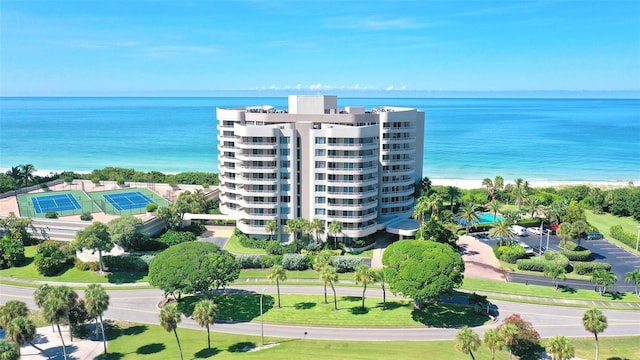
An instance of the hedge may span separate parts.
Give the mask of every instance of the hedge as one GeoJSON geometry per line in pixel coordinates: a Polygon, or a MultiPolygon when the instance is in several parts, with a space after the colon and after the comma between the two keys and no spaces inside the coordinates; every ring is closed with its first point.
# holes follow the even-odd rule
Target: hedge
{"type": "Polygon", "coordinates": [[[142,257],[134,256],[113,256],[107,255],[102,258],[105,267],[109,269],[109,271],[130,271],[141,272],[148,271],[148,267],[151,257],[147,255],[142,257]]]}
{"type": "Polygon", "coordinates": [[[572,251],[577,249],[578,248],[578,244],[574,242],[567,240],[561,240],[559,244],[560,249],[561,248],[565,248],[572,251]]]}
{"type": "Polygon", "coordinates": [[[624,243],[632,248],[635,248],[636,242],[637,240],[635,235],[631,233],[624,231],[621,225],[615,225],[610,228],[610,233],[613,238],[624,243]]]}
{"type": "Polygon", "coordinates": [[[172,246],[177,245],[184,242],[189,242],[197,240],[197,236],[193,233],[188,231],[178,231],[170,229],[159,237],[157,241],[164,244],[168,246],[172,246]]]}
{"type": "Polygon", "coordinates": [[[593,260],[592,252],[587,249],[583,249],[585,250],[578,250],[580,251],[575,250],[573,251],[569,250],[565,250],[561,252],[564,255],[571,261],[587,262],[593,260]]]}
{"type": "Polygon", "coordinates": [[[609,271],[611,270],[611,264],[607,263],[589,262],[573,262],[573,271],[580,275],[584,275],[591,274],[594,270],[599,269],[603,269],[609,271]]]}
{"type": "Polygon", "coordinates": [[[98,271],[99,269],[99,262],[97,261],[89,262],[85,262],[77,258],[76,258],[74,266],[77,269],[81,271],[87,271],[89,270],[94,271],[98,271]]]}
{"type": "Polygon", "coordinates": [[[355,271],[358,266],[362,264],[362,258],[357,257],[353,256],[334,256],[332,261],[333,265],[338,273],[342,273],[351,272],[355,271]]]}
{"type": "Polygon", "coordinates": [[[493,248],[495,254],[497,258],[501,260],[512,264],[516,263],[518,259],[522,259],[527,257],[526,251],[521,245],[517,244],[499,246],[499,244],[495,244],[493,248]]]}
{"type": "Polygon", "coordinates": [[[284,254],[282,258],[282,266],[287,270],[308,270],[310,263],[308,256],[305,254],[284,254]]]}
{"type": "Polygon", "coordinates": [[[569,265],[569,261],[566,256],[560,253],[552,251],[548,251],[541,257],[537,257],[526,259],[520,259],[516,261],[517,268],[520,270],[529,271],[544,272],[544,268],[548,265],[555,264],[559,265],[565,268],[569,265]]]}
{"type": "Polygon", "coordinates": [[[237,228],[235,228],[233,234],[238,240],[241,245],[245,247],[250,248],[266,249],[275,244],[279,244],[279,240],[260,240],[252,238],[245,234],[237,228]]]}
{"type": "Polygon", "coordinates": [[[255,269],[262,268],[262,255],[256,254],[240,254],[236,256],[236,260],[240,265],[242,269],[255,269]]]}

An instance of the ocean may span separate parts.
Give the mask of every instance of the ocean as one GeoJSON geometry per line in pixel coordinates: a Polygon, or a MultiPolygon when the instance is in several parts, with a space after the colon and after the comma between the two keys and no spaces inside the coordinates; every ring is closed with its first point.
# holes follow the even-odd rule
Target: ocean
{"type": "MultiPolygon", "coordinates": [[[[480,179],[499,175],[509,180],[519,177],[529,180],[574,181],[640,181],[640,99],[483,99],[387,98],[338,98],[338,106],[364,106],[368,109],[383,105],[419,108],[426,113],[424,161],[424,175],[436,179],[480,179]]],[[[6,169],[20,164],[31,163],[39,170],[69,170],[85,172],[108,166],[124,167],[144,171],[156,170],[168,173],[191,171],[218,172],[215,107],[233,107],[253,105],[271,105],[284,110],[287,106],[287,97],[141,98],[26,98],[2,97],[0,101],[0,169],[6,169]]]]}

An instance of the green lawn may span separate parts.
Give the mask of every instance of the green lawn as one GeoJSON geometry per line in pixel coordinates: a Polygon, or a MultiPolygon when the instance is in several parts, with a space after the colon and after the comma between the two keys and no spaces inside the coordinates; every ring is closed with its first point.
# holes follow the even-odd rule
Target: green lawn
{"type": "MultiPolygon", "coordinates": [[[[267,279],[270,269],[243,269],[240,273],[240,282],[244,279],[267,279]]],[[[313,270],[299,271],[287,270],[287,279],[308,279],[319,280],[319,273],[313,270]]],[[[338,275],[340,280],[353,280],[356,273],[340,273],[338,275]]]]}
{"type": "Polygon", "coordinates": [[[465,278],[462,288],[466,290],[487,291],[498,293],[531,296],[565,299],[623,302],[640,302],[640,299],[630,292],[620,294],[618,298],[613,298],[608,294],[602,296],[597,292],[590,290],[576,289],[566,290],[560,289],[556,292],[553,287],[533,285],[529,285],[492,280],[473,278],[465,278]]]}
{"type": "Polygon", "coordinates": [[[614,239],[610,235],[610,228],[615,225],[621,225],[625,231],[635,235],[637,234],[640,223],[636,221],[631,217],[620,217],[609,214],[594,214],[591,210],[586,210],[585,213],[588,222],[599,230],[599,232],[603,233],[608,240],[630,250],[634,251],[636,250],[614,239]]]}
{"type": "MultiPolygon", "coordinates": [[[[361,309],[362,300],[360,296],[345,296],[340,294],[340,289],[336,288],[338,311],[334,311],[333,294],[332,289],[327,287],[329,304],[324,304],[324,297],[320,295],[296,295],[282,294],[281,299],[282,308],[277,308],[277,295],[263,295],[264,321],[274,323],[305,324],[337,326],[422,327],[448,327],[466,325],[480,325],[487,321],[489,317],[475,314],[471,307],[445,304],[429,304],[422,310],[414,310],[412,302],[408,300],[387,300],[387,310],[382,310],[382,299],[380,289],[367,291],[366,310],[361,309]]],[[[214,300],[219,308],[219,316],[220,320],[237,321],[251,321],[260,319],[260,295],[253,293],[214,296],[214,300]]],[[[196,296],[190,296],[182,299],[178,306],[181,311],[187,316],[191,316],[195,303],[201,299],[196,296]]]]}
{"type": "Polygon", "coordinates": [[[266,251],[264,249],[260,249],[248,248],[241,245],[239,241],[235,235],[232,235],[229,239],[224,249],[234,254],[266,254],[266,251]]]}
{"type": "MultiPolygon", "coordinates": [[[[502,268],[508,268],[512,270],[512,272],[522,274],[527,274],[531,275],[544,277],[544,274],[541,272],[533,271],[521,270],[517,268],[517,264],[513,264],[500,260],[499,261],[502,268]]],[[[590,280],[592,276],[586,275],[579,275],[575,273],[571,272],[566,274],[566,278],[571,279],[590,280]]],[[[551,278],[546,278],[549,279],[551,278]]]]}
{"type": "Polygon", "coordinates": [[[148,277],[146,274],[138,273],[114,273],[104,276],[92,271],[83,271],[79,270],[74,267],[70,267],[59,274],[55,276],[43,276],[38,273],[33,262],[36,252],[36,246],[27,246],[25,249],[25,255],[26,259],[25,263],[21,266],[0,270],[0,276],[10,277],[18,279],[47,281],[56,282],[96,283],[120,283],[143,282],[148,282],[148,277]]]}
{"type": "MultiPolygon", "coordinates": [[[[268,359],[306,359],[310,360],[339,359],[369,360],[384,359],[414,359],[431,358],[455,360],[468,360],[470,356],[455,350],[455,341],[400,341],[378,342],[335,341],[271,338],[266,334],[265,343],[276,342],[280,345],[254,352],[244,352],[243,349],[259,347],[261,340],[259,336],[237,335],[211,332],[212,352],[208,352],[206,331],[179,328],[177,332],[180,339],[185,359],[249,359],[253,360],[268,359]]],[[[165,331],[157,325],[118,323],[111,328],[109,340],[109,354],[100,359],[175,359],[179,357],[178,347],[174,335],[165,331]]],[[[600,359],[639,359],[640,355],[637,345],[640,341],[640,337],[600,337],[600,359]]],[[[570,339],[576,349],[576,357],[590,359],[594,357],[594,338],[570,339]]],[[[474,353],[477,359],[491,359],[491,353],[484,345],[474,353]]],[[[500,360],[510,359],[507,351],[497,351],[495,359],[500,360]]],[[[313,328],[309,328],[308,332],[313,333],[313,328]]]]}
{"type": "Polygon", "coordinates": [[[357,257],[366,258],[372,258],[374,249],[370,249],[359,253],[345,253],[345,255],[353,256],[357,257]]]}

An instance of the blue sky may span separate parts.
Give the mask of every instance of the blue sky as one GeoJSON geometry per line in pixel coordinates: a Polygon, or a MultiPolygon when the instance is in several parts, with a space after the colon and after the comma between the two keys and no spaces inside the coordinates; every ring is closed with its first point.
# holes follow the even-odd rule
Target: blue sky
{"type": "Polygon", "coordinates": [[[0,89],[3,96],[58,95],[132,95],[232,93],[253,90],[265,93],[305,91],[333,93],[348,91],[395,93],[469,91],[473,92],[558,90],[579,91],[640,91],[640,1],[310,1],[241,1],[139,1],[2,0],[0,4],[0,89]]]}

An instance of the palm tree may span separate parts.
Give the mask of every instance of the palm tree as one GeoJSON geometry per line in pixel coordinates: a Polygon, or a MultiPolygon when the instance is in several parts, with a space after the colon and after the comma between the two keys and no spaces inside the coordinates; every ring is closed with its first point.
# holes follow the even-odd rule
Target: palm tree
{"type": "MultiPolygon", "coordinates": [[[[332,254],[328,251],[322,251],[317,254],[314,260],[313,268],[320,273],[320,277],[322,281],[322,271],[324,267],[331,265],[332,261],[332,254]]],[[[326,304],[328,303],[327,296],[327,283],[328,282],[324,281],[324,303],[326,304]]]]}
{"type": "Polygon", "coordinates": [[[528,183],[521,178],[516,178],[514,181],[513,194],[517,209],[519,211],[521,210],[521,206],[526,200],[528,195],[527,193],[528,187],[528,183]]]}
{"type": "Polygon", "coordinates": [[[70,341],[73,342],[72,324],[70,318],[70,313],[73,308],[77,305],[78,299],[78,294],[74,290],[67,286],[63,285],[54,288],[50,296],[59,298],[63,300],[66,308],[65,310],[67,323],[69,324],[69,329],[70,341]]]}
{"type": "MultiPolygon", "coordinates": [[[[331,287],[334,294],[334,311],[338,311],[337,304],[337,295],[333,284],[338,281],[338,275],[336,271],[335,267],[331,266],[332,265],[327,265],[322,268],[320,276],[323,281],[327,284],[328,283],[331,287]]],[[[325,304],[327,303],[326,298],[326,291],[325,294],[325,304]]]]}
{"type": "Polygon", "coordinates": [[[597,269],[592,272],[591,282],[595,283],[599,289],[600,295],[604,295],[608,287],[613,286],[617,282],[617,278],[615,273],[611,271],[603,269],[597,269]]]}
{"type": "Polygon", "coordinates": [[[386,281],[385,278],[384,269],[378,269],[376,270],[375,271],[375,281],[380,282],[381,284],[382,291],[383,297],[383,305],[382,310],[386,310],[386,292],[385,285],[386,281]]]}
{"type": "Polygon", "coordinates": [[[447,194],[449,198],[450,203],[450,207],[452,214],[454,211],[454,204],[455,200],[459,199],[461,195],[460,190],[456,187],[452,186],[448,186],[447,189],[447,194]]]}
{"type": "Polygon", "coordinates": [[[56,325],[58,332],[60,336],[63,350],[64,359],[66,360],[67,356],[66,347],[60,326],[60,322],[66,320],[68,316],[67,311],[67,305],[65,299],[60,298],[55,296],[48,296],[44,303],[43,310],[43,316],[48,322],[56,325]]]}
{"type": "Polygon", "coordinates": [[[507,224],[504,220],[500,220],[495,224],[497,225],[489,230],[489,236],[495,239],[499,239],[499,245],[502,246],[504,241],[510,243],[514,238],[514,234],[510,230],[509,226],[507,224]]]}
{"type": "Polygon", "coordinates": [[[634,270],[626,273],[625,276],[625,282],[628,283],[634,283],[635,287],[635,294],[639,297],[640,297],[640,293],[639,289],[640,283],[640,269],[636,269],[634,270]]]}
{"type": "Polygon", "coordinates": [[[201,300],[196,304],[192,315],[195,321],[202,327],[206,327],[207,332],[208,346],[208,350],[211,351],[210,330],[210,325],[214,325],[218,312],[218,308],[216,304],[211,300],[201,300]]]}
{"type": "Polygon", "coordinates": [[[466,229],[466,234],[468,235],[470,231],[470,227],[475,224],[479,223],[480,219],[478,214],[475,209],[475,204],[466,204],[462,207],[461,207],[457,215],[458,219],[465,223],[466,229]]]}
{"type": "Polygon", "coordinates": [[[582,245],[581,244],[581,240],[585,239],[589,230],[589,225],[583,220],[578,220],[571,224],[573,237],[578,240],[578,246],[582,245]]]}
{"type": "Polygon", "coordinates": [[[102,334],[104,350],[105,354],[107,351],[106,340],[106,336],[104,328],[104,323],[102,317],[104,313],[109,307],[109,296],[100,284],[90,284],[85,292],[84,305],[86,310],[90,316],[94,317],[96,324],[96,336],[97,338],[98,326],[98,317],[100,321],[100,329],[102,334]]]}
{"type": "Polygon", "coordinates": [[[337,235],[341,233],[343,228],[342,224],[341,222],[337,220],[332,220],[334,221],[331,221],[328,227],[328,232],[334,236],[334,249],[337,249],[337,235]]]}
{"type": "Polygon", "coordinates": [[[554,360],[569,360],[575,356],[575,351],[574,347],[569,340],[565,337],[561,335],[557,335],[549,341],[549,351],[552,355],[554,360]]]}
{"type": "Polygon", "coordinates": [[[426,213],[429,211],[428,202],[428,198],[425,196],[421,196],[418,200],[415,206],[414,207],[413,218],[418,221],[419,224],[423,224],[426,213]]]}
{"type": "Polygon", "coordinates": [[[324,233],[324,225],[321,219],[314,219],[308,224],[309,231],[314,232],[316,241],[320,241],[320,234],[324,233]]]}
{"type": "Polygon", "coordinates": [[[0,326],[6,329],[8,324],[14,319],[20,317],[26,317],[28,314],[28,307],[24,302],[16,300],[9,300],[4,305],[0,305],[0,326]]]}
{"type": "Polygon", "coordinates": [[[0,360],[20,360],[20,353],[19,349],[20,349],[19,345],[14,342],[4,339],[0,339],[0,360]]]}
{"type": "Polygon", "coordinates": [[[476,359],[475,358],[472,352],[477,350],[481,346],[481,341],[478,335],[474,332],[468,326],[464,326],[461,330],[456,333],[456,341],[457,339],[456,348],[457,350],[470,355],[472,359],[476,359]]]}
{"type": "Polygon", "coordinates": [[[604,331],[608,326],[606,317],[601,311],[596,308],[591,308],[585,312],[582,318],[583,324],[586,331],[593,333],[595,338],[596,344],[596,354],[595,359],[598,360],[599,356],[599,349],[598,334],[604,331]]]}
{"type": "Polygon", "coordinates": [[[496,351],[502,350],[505,345],[504,341],[499,331],[495,327],[487,330],[484,334],[483,343],[490,349],[492,353],[492,360],[494,360],[496,351]]]}
{"type": "Polygon", "coordinates": [[[502,206],[503,205],[499,202],[500,201],[494,200],[490,202],[488,206],[489,210],[493,213],[493,222],[495,223],[497,220],[497,214],[500,210],[502,206]]]}
{"type": "Polygon", "coordinates": [[[46,354],[44,350],[36,346],[33,342],[36,333],[36,329],[35,325],[32,320],[24,316],[21,316],[14,319],[5,327],[6,331],[6,337],[11,341],[15,342],[20,346],[28,344],[36,349],[46,357],[49,359],[51,358],[46,354]]]}
{"type": "Polygon", "coordinates": [[[183,360],[183,355],[179,338],[177,332],[177,326],[181,319],[181,314],[177,308],[176,304],[166,305],[168,306],[163,307],[160,313],[160,323],[163,328],[168,332],[173,331],[177,341],[180,353],[181,360],[183,360]]]}
{"type": "MultiPolygon", "coordinates": [[[[34,295],[34,301],[37,307],[39,308],[43,308],[44,304],[47,299],[49,295],[53,290],[53,287],[48,285],[49,284],[42,284],[35,290],[34,295]]],[[[53,329],[53,321],[52,324],[52,331],[53,329]]]]}
{"type": "Polygon", "coordinates": [[[443,200],[440,194],[436,193],[430,195],[428,196],[426,204],[427,204],[427,208],[430,209],[431,215],[431,219],[438,219],[441,208],[443,204],[443,200]]]}
{"type": "Polygon", "coordinates": [[[566,251],[566,243],[568,239],[572,237],[573,232],[571,224],[566,222],[562,222],[564,223],[561,223],[556,231],[556,234],[562,239],[563,247],[566,251]]]}
{"type": "Polygon", "coordinates": [[[509,350],[509,358],[511,359],[513,354],[511,348],[516,342],[519,335],[519,331],[515,324],[509,324],[505,324],[500,327],[499,332],[505,344],[509,350]]]}
{"type": "Polygon", "coordinates": [[[282,265],[277,265],[273,266],[268,276],[268,279],[273,282],[274,281],[276,282],[277,290],[278,304],[277,308],[281,308],[281,306],[279,284],[280,281],[286,281],[287,278],[286,271],[282,265]]]}
{"type": "Polygon", "coordinates": [[[20,165],[20,169],[21,177],[22,181],[25,186],[32,182],[34,178],[34,173],[36,170],[35,166],[32,164],[27,164],[23,165],[20,165]]]}
{"type": "Polygon", "coordinates": [[[364,264],[361,264],[356,270],[354,279],[356,284],[362,283],[363,285],[362,306],[362,310],[365,310],[365,295],[367,287],[367,284],[375,281],[376,275],[375,270],[364,264]]]}
{"type": "Polygon", "coordinates": [[[557,291],[559,284],[559,280],[566,280],[566,269],[561,265],[554,263],[550,263],[544,267],[544,276],[551,277],[554,285],[554,289],[557,291]]]}
{"type": "Polygon", "coordinates": [[[495,189],[493,181],[489,178],[484,178],[482,181],[482,186],[486,187],[486,188],[491,199],[490,201],[493,202],[495,199],[495,189]]]}
{"type": "Polygon", "coordinates": [[[272,240],[273,234],[275,234],[278,230],[278,225],[277,221],[272,219],[273,220],[270,220],[266,221],[265,226],[265,231],[269,233],[269,240],[272,240]]]}
{"type": "Polygon", "coordinates": [[[511,225],[516,224],[521,217],[521,215],[519,211],[511,209],[504,209],[502,213],[503,220],[509,225],[511,225]]]}

